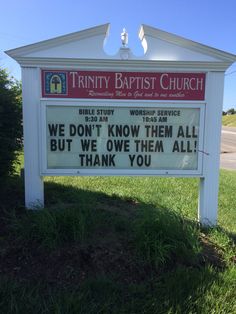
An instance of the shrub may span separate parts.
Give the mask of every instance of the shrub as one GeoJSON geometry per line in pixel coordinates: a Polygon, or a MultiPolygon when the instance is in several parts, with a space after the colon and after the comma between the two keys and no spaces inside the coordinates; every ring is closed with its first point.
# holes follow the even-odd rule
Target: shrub
{"type": "Polygon", "coordinates": [[[10,175],[14,174],[16,158],[18,154],[22,147],[22,106],[21,87],[20,83],[11,77],[9,77],[5,69],[0,69],[0,144],[0,178],[2,179],[10,175]]]}

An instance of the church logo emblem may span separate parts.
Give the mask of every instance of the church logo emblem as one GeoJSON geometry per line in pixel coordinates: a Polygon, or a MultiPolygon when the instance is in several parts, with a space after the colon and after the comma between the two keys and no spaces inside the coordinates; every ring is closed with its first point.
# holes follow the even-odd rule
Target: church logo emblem
{"type": "Polygon", "coordinates": [[[67,80],[67,74],[66,72],[54,71],[44,71],[44,81],[45,95],[49,95],[47,96],[54,95],[67,95],[67,85],[68,87],[67,80]]]}

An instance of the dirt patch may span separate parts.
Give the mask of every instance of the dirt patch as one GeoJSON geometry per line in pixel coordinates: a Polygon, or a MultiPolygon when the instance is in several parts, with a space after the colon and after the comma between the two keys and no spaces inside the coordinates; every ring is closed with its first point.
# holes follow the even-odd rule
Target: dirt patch
{"type": "MultiPolygon", "coordinates": [[[[135,254],[125,241],[121,237],[120,239],[106,233],[106,237],[100,237],[92,244],[69,244],[52,251],[47,250],[35,247],[34,243],[26,247],[14,245],[14,243],[10,246],[1,249],[0,260],[0,274],[6,275],[10,278],[20,281],[28,281],[43,282],[56,287],[71,287],[79,285],[89,278],[98,278],[104,276],[108,276],[121,283],[134,284],[146,282],[155,276],[157,279],[162,270],[157,271],[147,264],[142,264],[134,258],[135,254]]],[[[206,236],[201,236],[201,242],[203,249],[199,260],[199,264],[194,266],[198,267],[201,265],[209,264],[221,269],[225,267],[223,259],[215,245],[208,240],[206,236]]],[[[165,267],[165,271],[171,270],[165,267]]]]}
{"type": "MultiPolygon", "coordinates": [[[[43,282],[52,286],[59,287],[76,287],[89,278],[109,277],[119,282],[126,284],[135,284],[149,281],[153,278],[156,278],[163,273],[173,270],[178,263],[178,259],[174,257],[171,261],[158,270],[154,267],[141,259],[137,257],[129,232],[130,220],[133,220],[137,214],[137,210],[138,202],[129,199],[121,203],[115,202],[108,203],[104,200],[100,201],[95,210],[103,211],[105,216],[108,217],[107,223],[93,230],[92,237],[82,243],[76,242],[66,243],[53,250],[43,248],[40,244],[35,241],[28,241],[24,243],[15,236],[11,235],[11,229],[7,226],[8,220],[4,219],[0,221],[1,230],[0,235],[0,274],[19,281],[23,281],[43,282]],[[118,217],[118,226],[111,220],[118,217]],[[121,224],[124,223],[123,229],[121,224]]],[[[204,267],[207,263],[221,269],[226,267],[219,249],[208,239],[206,235],[201,234],[200,243],[201,241],[202,251],[198,259],[192,263],[184,265],[187,267],[204,267]]],[[[17,215],[25,215],[20,212],[17,215]]]]}
{"type": "Polygon", "coordinates": [[[112,246],[108,243],[84,246],[77,244],[65,246],[51,252],[31,246],[26,248],[12,246],[1,250],[0,263],[0,274],[22,281],[39,281],[59,287],[72,286],[77,286],[83,282],[86,278],[94,278],[104,276],[110,276],[119,281],[125,283],[137,283],[148,279],[151,269],[146,265],[140,265],[133,257],[130,250],[124,247],[120,242],[112,246]]]}
{"type": "Polygon", "coordinates": [[[209,264],[219,269],[224,269],[226,265],[222,255],[220,251],[220,248],[218,247],[211,241],[209,239],[205,234],[201,233],[200,240],[202,248],[201,257],[202,263],[205,264],[209,264]]]}

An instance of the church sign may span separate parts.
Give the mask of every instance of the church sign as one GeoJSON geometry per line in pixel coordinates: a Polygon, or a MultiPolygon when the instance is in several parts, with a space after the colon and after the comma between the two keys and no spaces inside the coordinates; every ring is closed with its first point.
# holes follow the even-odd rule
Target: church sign
{"type": "Polygon", "coordinates": [[[199,181],[198,217],[201,223],[207,225],[215,225],[217,220],[221,124],[224,80],[225,71],[236,61],[235,55],[200,44],[146,25],[140,26],[139,37],[145,53],[137,58],[128,46],[128,34],[124,29],[121,35],[121,46],[116,55],[108,56],[103,49],[105,39],[109,31],[109,23],[92,28],[5,52],[22,66],[24,147],[25,203],[27,208],[38,208],[44,206],[44,176],[53,175],[132,175],[191,177],[197,177],[199,181]]]}

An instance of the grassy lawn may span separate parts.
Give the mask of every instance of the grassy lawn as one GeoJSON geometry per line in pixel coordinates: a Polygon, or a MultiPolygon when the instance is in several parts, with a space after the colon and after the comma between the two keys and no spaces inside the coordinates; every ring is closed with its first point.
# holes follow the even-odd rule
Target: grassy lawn
{"type": "Polygon", "coordinates": [[[222,117],[222,125],[225,126],[232,127],[236,127],[236,114],[232,115],[226,115],[222,117]]]}
{"type": "Polygon", "coordinates": [[[141,313],[202,313],[236,313],[236,251],[235,247],[236,235],[236,172],[221,171],[219,203],[219,227],[205,230],[197,225],[197,211],[198,179],[192,179],[133,177],[49,177],[45,179],[45,189],[46,209],[38,211],[25,211],[23,204],[23,183],[19,176],[10,179],[1,187],[0,243],[0,313],[83,313],[115,313],[141,313]]]}

